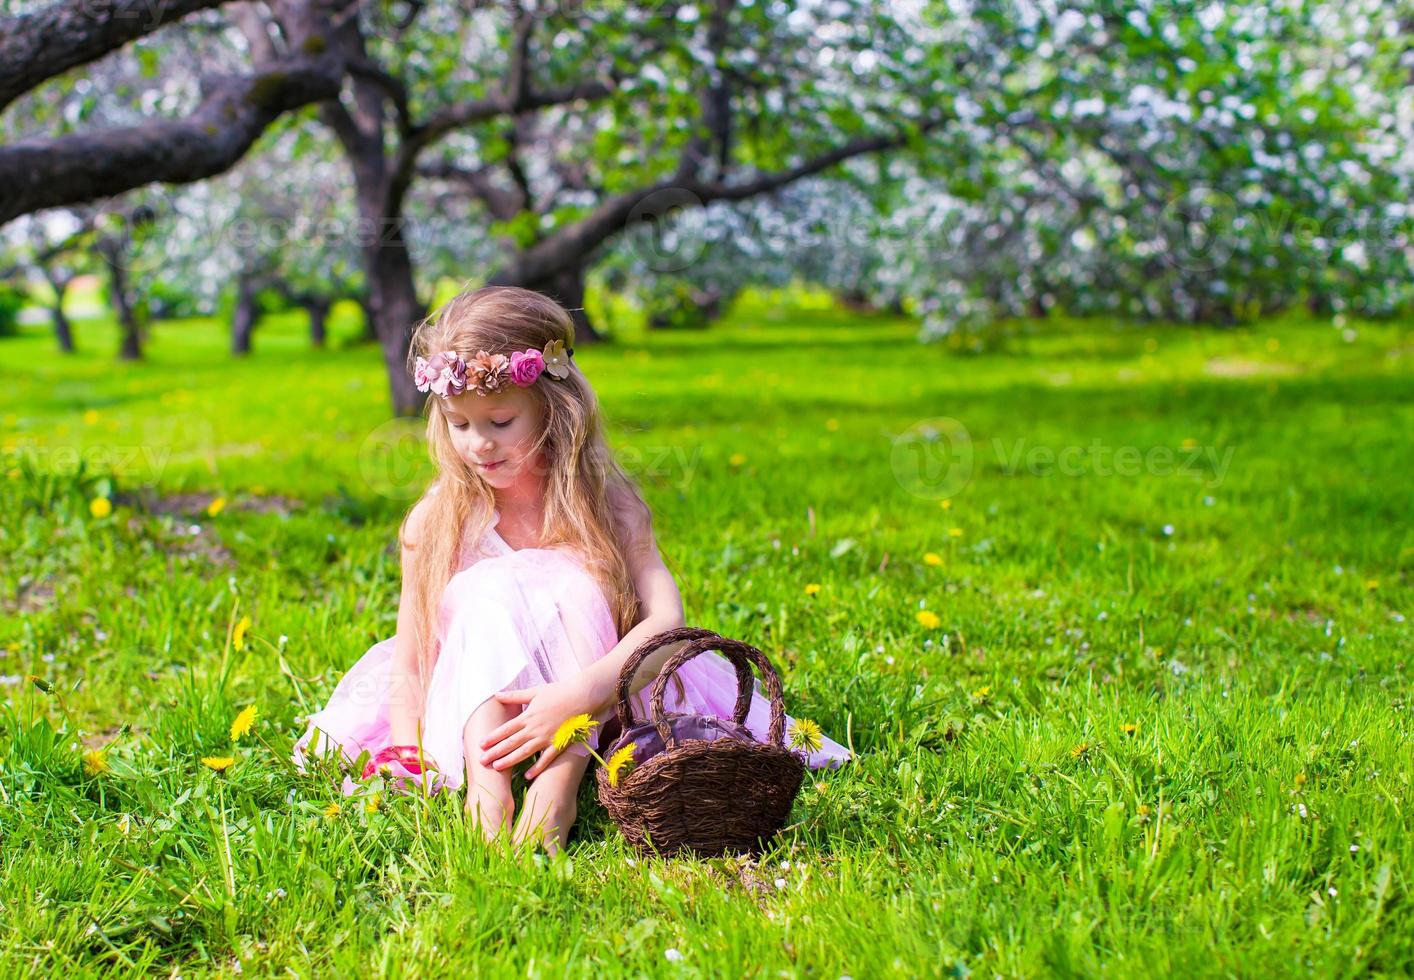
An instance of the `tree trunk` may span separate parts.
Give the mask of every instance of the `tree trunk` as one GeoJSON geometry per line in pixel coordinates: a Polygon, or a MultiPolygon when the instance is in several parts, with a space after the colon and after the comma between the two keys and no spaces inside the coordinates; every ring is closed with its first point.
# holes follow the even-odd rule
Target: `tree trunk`
{"type": "Polygon", "coordinates": [[[372,311],[371,302],[366,293],[357,299],[364,318],[364,328],[362,340],[366,342],[377,342],[378,336],[375,317],[372,311]]]}
{"type": "Polygon", "coordinates": [[[56,301],[51,310],[51,315],[53,320],[56,339],[62,353],[69,354],[75,354],[75,347],[71,325],[62,308],[62,295],[56,301]]]}
{"type": "Polygon", "coordinates": [[[124,300],[119,300],[119,317],[123,330],[123,337],[119,355],[121,360],[138,360],[142,359],[141,331],[135,315],[130,305],[124,300]]]}
{"type": "Polygon", "coordinates": [[[322,297],[306,297],[301,304],[306,311],[309,318],[310,330],[310,340],[313,347],[321,349],[326,346],[326,322],[331,305],[331,301],[322,297]]]}
{"type": "Polygon", "coordinates": [[[64,299],[71,280],[70,278],[56,275],[46,269],[45,276],[55,293],[55,297],[51,312],[57,342],[61,351],[66,354],[75,354],[75,346],[71,324],[63,310],[64,299]]]}
{"type": "Polygon", "coordinates": [[[251,350],[251,338],[259,317],[255,284],[248,276],[242,275],[238,281],[236,304],[231,324],[232,336],[231,354],[238,356],[247,356],[251,350]]]}
{"type": "Polygon", "coordinates": [[[558,273],[550,279],[543,282],[523,285],[553,298],[568,310],[574,323],[574,345],[599,342],[604,338],[594,327],[584,308],[585,274],[583,266],[574,266],[558,273]]]}
{"type": "Polygon", "coordinates": [[[140,360],[142,356],[142,333],[138,318],[127,292],[126,272],[120,257],[116,252],[105,255],[109,272],[111,298],[123,332],[119,356],[121,360],[140,360]]]}
{"type": "Polygon", "coordinates": [[[401,215],[386,217],[379,214],[377,227],[387,229],[364,249],[368,283],[368,312],[374,325],[389,377],[395,415],[404,416],[420,416],[427,395],[417,389],[407,366],[413,328],[426,312],[417,297],[411,258],[401,230],[401,215]]]}
{"type": "Polygon", "coordinates": [[[836,292],[836,302],[850,311],[862,313],[870,313],[877,312],[877,308],[872,302],[864,289],[856,286],[841,289],[836,292]]]}

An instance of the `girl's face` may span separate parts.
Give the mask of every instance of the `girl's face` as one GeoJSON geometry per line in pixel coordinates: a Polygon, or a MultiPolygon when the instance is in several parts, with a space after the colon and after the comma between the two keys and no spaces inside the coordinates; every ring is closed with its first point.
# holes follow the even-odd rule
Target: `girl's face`
{"type": "Polygon", "coordinates": [[[443,405],[453,446],[460,457],[495,490],[508,490],[523,483],[528,487],[538,482],[545,473],[543,453],[531,459],[531,448],[540,430],[543,411],[538,402],[525,390],[517,386],[511,386],[493,394],[482,395],[469,391],[444,399],[443,405]]]}

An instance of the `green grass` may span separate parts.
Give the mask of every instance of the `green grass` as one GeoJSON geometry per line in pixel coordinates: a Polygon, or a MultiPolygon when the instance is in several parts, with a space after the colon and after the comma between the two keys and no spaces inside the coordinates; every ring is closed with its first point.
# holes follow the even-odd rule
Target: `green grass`
{"type": "Polygon", "coordinates": [[[259,331],[253,357],[233,362],[220,329],[207,321],[156,325],[147,364],[118,365],[112,324],[81,322],[78,358],[60,359],[40,327],[0,344],[6,478],[0,479],[1,686],[0,755],[0,956],[4,975],[101,972],[258,975],[811,975],[1404,975],[1414,969],[1409,885],[1414,868],[1409,703],[1411,343],[1406,325],[1282,321],[1230,332],[1066,322],[1015,337],[996,355],[964,358],[914,344],[912,323],[778,307],[769,299],[743,303],[721,327],[575,351],[600,392],[618,451],[643,485],[692,622],[759,644],[782,669],[790,708],[857,750],[857,762],[807,781],[779,847],[745,868],[723,861],[635,861],[586,786],[566,860],[513,859],[487,851],[450,801],[402,798],[325,819],[335,782],[290,771],[288,746],[345,668],[396,624],[396,523],[428,470],[406,425],[386,422],[388,398],[376,350],[352,345],[353,321],[335,322],[336,350],[307,351],[298,317],[275,317],[259,331]],[[932,417],[957,419],[971,435],[971,478],[943,506],[900,435],[932,417]],[[258,737],[229,750],[228,724],[245,704],[259,705],[258,737]],[[110,772],[84,775],[82,743],[109,743],[110,772]],[[119,502],[111,517],[92,518],[88,501],[103,492],[119,502]],[[252,619],[244,650],[229,648],[231,622],[252,619]],[[223,777],[198,762],[215,753],[239,759],[223,777]],[[14,680],[30,673],[52,681],[55,695],[14,680]]]}

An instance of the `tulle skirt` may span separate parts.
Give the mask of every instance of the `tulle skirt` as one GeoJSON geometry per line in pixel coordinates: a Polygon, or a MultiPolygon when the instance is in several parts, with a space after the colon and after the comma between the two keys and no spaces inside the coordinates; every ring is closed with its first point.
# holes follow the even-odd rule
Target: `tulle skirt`
{"type": "MultiPolygon", "coordinates": [[[[418,774],[393,761],[388,769],[399,785],[411,781],[431,791],[460,788],[465,781],[464,730],[472,714],[496,692],[527,688],[570,678],[613,649],[618,640],[611,610],[596,580],[568,553],[555,549],[527,548],[482,559],[455,574],[444,589],[439,606],[438,651],[427,689],[423,725],[423,753],[438,769],[418,774]]],[[[307,756],[337,751],[345,763],[353,763],[365,750],[373,756],[391,744],[390,709],[397,699],[411,695],[391,669],[395,636],[374,644],[339,681],[325,706],[308,717],[306,730],[294,746],[294,763],[305,772],[307,756]]],[[[664,698],[665,710],[731,716],[738,692],[735,668],[720,654],[706,653],[691,660],[675,673],[682,685],[669,681],[664,698]]],[[[825,736],[821,747],[805,757],[811,768],[836,767],[851,756],[845,747],[825,736]]],[[[766,739],[770,705],[758,682],[745,725],[757,738],[766,739]]],[[[636,721],[647,720],[651,683],[630,699],[636,721]]],[[[601,753],[606,724],[615,714],[611,707],[600,713],[590,740],[601,753]]],[[[345,794],[359,790],[353,773],[342,782],[345,794]]],[[[582,744],[565,751],[588,756],[582,744]]]]}

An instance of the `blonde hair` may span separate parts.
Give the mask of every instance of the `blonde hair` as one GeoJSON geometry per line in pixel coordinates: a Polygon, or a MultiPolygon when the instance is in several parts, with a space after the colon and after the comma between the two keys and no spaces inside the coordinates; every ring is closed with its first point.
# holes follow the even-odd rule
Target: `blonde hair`
{"type": "MultiPolygon", "coordinates": [[[[597,396],[572,358],[566,379],[553,379],[547,374],[524,389],[542,408],[542,427],[528,455],[533,460],[542,450],[548,463],[540,547],[568,546],[578,551],[588,571],[598,580],[610,607],[620,638],[638,622],[641,607],[624,557],[629,547],[643,544],[635,533],[632,542],[624,537],[649,523],[649,511],[637,487],[613,457],[604,435],[597,396]]],[[[436,657],[438,603],[443,589],[456,571],[464,541],[479,542],[491,523],[495,499],[490,485],[454,451],[442,399],[433,394],[426,402],[428,448],[440,475],[413,506],[424,508],[415,542],[407,539],[407,516],[400,527],[399,541],[414,554],[403,575],[410,578],[414,629],[413,644],[424,689],[436,657]]],[[[512,287],[487,287],[460,293],[416,327],[409,350],[409,369],[418,357],[452,349],[468,360],[479,351],[509,354],[515,350],[542,349],[553,339],[573,347],[573,320],[560,304],[534,291],[512,287]]]]}

